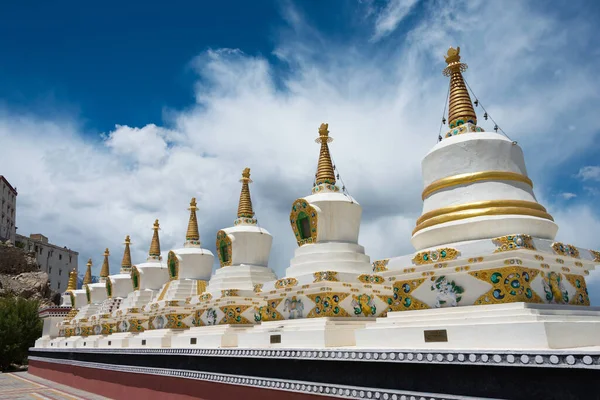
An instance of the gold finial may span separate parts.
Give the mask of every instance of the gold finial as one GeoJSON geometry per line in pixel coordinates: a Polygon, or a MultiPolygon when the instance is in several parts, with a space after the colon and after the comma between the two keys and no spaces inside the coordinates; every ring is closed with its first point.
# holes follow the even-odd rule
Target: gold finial
{"type": "Polygon", "coordinates": [[[101,278],[105,278],[109,276],[110,272],[109,267],[109,262],[108,258],[110,254],[108,248],[106,248],[104,254],[104,259],[102,267],[100,272],[100,276],[101,278]]]}
{"type": "Polygon", "coordinates": [[[83,285],[90,284],[92,283],[92,275],[91,271],[92,263],[92,259],[90,258],[87,263],[86,265],[87,267],[85,275],[83,281],[83,285]]]}
{"type": "Polygon", "coordinates": [[[77,273],[75,269],[74,269],[70,272],[69,277],[69,279],[67,288],[66,292],[72,291],[77,289],[77,273]]]}
{"type": "Polygon", "coordinates": [[[191,241],[199,241],[199,230],[197,221],[196,210],[198,209],[195,196],[191,200],[189,210],[190,210],[190,214],[188,226],[186,236],[186,240],[191,241]]]}
{"type": "Polygon", "coordinates": [[[254,214],[252,204],[249,188],[249,183],[253,182],[250,178],[250,168],[247,167],[243,170],[242,175],[240,182],[242,182],[242,187],[240,195],[237,218],[253,218],[254,214]]]}
{"type": "Polygon", "coordinates": [[[121,265],[121,269],[124,270],[130,270],[132,265],[131,259],[130,246],[131,243],[129,234],[127,235],[124,242],[125,246],[125,248],[123,257],[121,265]]]}
{"type": "Polygon", "coordinates": [[[450,47],[445,58],[448,65],[443,71],[444,75],[450,78],[449,104],[448,119],[450,129],[468,123],[477,124],[477,119],[472,102],[463,78],[462,73],[468,68],[467,64],[460,62],[460,47],[454,48],[450,47]]]}
{"type": "Polygon", "coordinates": [[[321,144],[318,166],[316,177],[316,184],[328,183],[332,185],[336,183],[334,171],[328,147],[328,144],[334,140],[329,136],[328,125],[327,123],[322,123],[319,128],[319,137],[315,141],[321,144]]]}
{"type": "Polygon", "coordinates": [[[153,235],[149,252],[149,256],[152,257],[160,257],[160,245],[158,231],[160,229],[158,219],[156,219],[154,223],[153,228],[154,231],[153,235]]]}

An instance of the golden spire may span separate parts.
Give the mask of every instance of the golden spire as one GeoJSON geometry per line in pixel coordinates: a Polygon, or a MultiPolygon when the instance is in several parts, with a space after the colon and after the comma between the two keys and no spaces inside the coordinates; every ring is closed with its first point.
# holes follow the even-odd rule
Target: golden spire
{"type": "Polygon", "coordinates": [[[199,230],[197,221],[196,210],[198,209],[195,197],[191,199],[189,210],[190,210],[190,214],[188,226],[186,236],[186,240],[199,241],[199,230]]]}
{"type": "Polygon", "coordinates": [[[319,137],[314,141],[321,144],[318,166],[316,177],[316,185],[319,185],[323,183],[328,183],[332,185],[336,183],[334,171],[328,147],[328,143],[334,140],[330,136],[329,138],[328,123],[322,123],[319,129],[319,137]]]}
{"type": "Polygon", "coordinates": [[[154,230],[153,237],[151,243],[149,252],[149,256],[153,258],[158,257],[160,257],[160,245],[158,232],[159,228],[159,224],[158,219],[156,219],[152,229],[154,230]]]}
{"type": "Polygon", "coordinates": [[[242,187],[240,195],[237,218],[253,218],[254,214],[252,204],[249,188],[249,183],[253,182],[250,178],[250,168],[247,167],[243,170],[242,175],[240,182],[242,182],[242,187]]]}
{"type": "Polygon", "coordinates": [[[110,273],[109,266],[109,262],[108,258],[110,254],[108,248],[106,248],[104,254],[104,259],[102,267],[100,273],[100,278],[104,278],[108,277],[110,273]]]}
{"type": "Polygon", "coordinates": [[[90,284],[92,283],[92,274],[91,270],[92,264],[92,259],[90,258],[87,263],[86,265],[87,267],[85,275],[83,281],[83,285],[90,284]]]}
{"type": "Polygon", "coordinates": [[[468,68],[467,64],[460,62],[460,47],[454,48],[450,47],[445,58],[448,65],[443,71],[444,75],[450,78],[449,104],[448,119],[450,128],[454,128],[458,126],[469,122],[475,125],[477,124],[477,118],[466,86],[462,74],[468,68]]]}
{"type": "Polygon", "coordinates": [[[130,245],[131,243],[129,234],[127,235],[124,242],[125,246],[125,248],[121,265],[122,272],[124,269],[124,271],[131,270],[132,264],[131,260],[130,245]]]}
{"type": "Polygon", "coordinates": [[[66,291],[72,291],[77,289],[77,273],[75,269],[74,269],[70,272],[69,277],[69,279],[67,289],[66,291]]]}

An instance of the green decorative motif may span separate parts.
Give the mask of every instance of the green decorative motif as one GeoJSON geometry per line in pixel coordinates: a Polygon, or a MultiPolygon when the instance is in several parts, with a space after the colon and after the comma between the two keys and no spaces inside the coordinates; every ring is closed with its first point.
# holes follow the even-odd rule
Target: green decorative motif
{"type": "Polygon", "coordinates": [[[220,230],[217,234],[216,244],[217,252],[219,259],[221,267],[230,266],[232,263],[232,243],[230,238],[224,230],[220,230]]]}
{"type": "Polygon", "coordinates": [[[170,280],[175,280],[179,279],[179,260],[176,255],[173,251],[169,251],[168,256],[167,262],[169,275],[170,276],[170,280]]]}
{"type": "Polygon", "coordinates": [[[544,275],[542,279],[545,296],[545,298],[548,303],[561,304],[569,304],[569,295],[567,290],[564,284],[563,277],[558,273],[552,271],[544,275]]]}
{"type": "Polygon", "coordinates": [[[145,330],[144,324],[145,320],[143,319],[129,319],[128,322],[128,331],[133,333],[142,332],[145,330]]]}
{"type": "Polygon", "coordinates": [[[168,314],[167,316],[166,314],[167,322],[166,328],[169,329],[186,329],[190,327],[185,323],[182,321],[190,314],[168,314]]]}
{"type": "Polygon", "coordinates": [[[385,280],[384,278],[378,275],[372,275],[365,274],[361,275],[357,278],[360,282],[368,284],[382,284],[386,281],[385,280]]]}
{"type": "Polygon", "coordinates": [[[374,299],[370,296],[366,294],[362,294],[358,295],[353,295],[352,303],[351,303],[354,310],[354,314],[358,316],[364,315],[366,317],[375,316],[377,311],[374,299]]]}
{"type": "Polygon", "coordinates": [[[435,308],[452,307],[456,307],[461,300],[464,292],[464,288],[456,284],[454,280],[450,280],[445,276],[440,276],[438,277],[432,277],[431,290],[435,292],[436,298],[435,308]]]}
{"type": "Polygon", "coordinates": [[[476,278],[488,283],[493,287],[487,292],[479,297],[474,303],[475,305],[494,304],[517,302],[540,303],[544,301],[531,289],[530,284],[541,271],[520,267],[508,267],[495,270],[487,270],[471,272],[469,274],[476,278]]]}
{"type": "Polygon", "coordinates": [[[234,306],[219,307],[224,314],[224,316],[218,324],[252,324],[249,320],[241,315],[251,306],[247,305],[232,305],[234,306]]]}
{"type": "Polygon", "coordinates": [[[399,281],[394,283],[393,290],[393,294],[390,296],[385,296],[379,295],[378,297],[388,305],[387,312],[404,311],[408,310],[425,309],[429,308],[429,306],[413,297],[412,294],[416,288],[418,288],[426,279],[415,279],[413,280],[399,281]]]}
{"type": "Polygon", "coordinates": [[[440,261],[447,261],[456,259],[459,255],[459,253],[456,249],[450,248],[440,248],[435,250],[420,252],[416,254],[412,260],[413,263],[417,265],[422,265],[427,264],[436,263],[440,261]]]}
{"type": "Polygon", "coordinates": [[[389,259],[381,259],[383,260],[378,260],[372,263],[373,271],[374,272],[381,272],[386,271],[388,270],[387,266],[389,261],[389,259]]]}
{"type": "Polygon", "coordinates": [[[88,285],[86,283],[85,288],[85,290],[87,302],[89,305],[91,302],[91,293],[88,285]]]}
{"type": "Polygon", "coordinates": [[[348,295],[347,293],[325,292],[324,293],[308,295],[309,298],[315,303],[315,307],[307,314],[307,318],[324,317],[346,317],[350,316],[347,312],[341,305],[341,303],[348,295]]]}
{"type": "Polygon", "coordinates": [[[494,253],[516,250],[520,249],[535,250],[535,248],[532,237],[530,235],[520,234],[510,235],[499,237],[492,239],[492,241],[497,247],[494,253]]]}
{"type": "Polygon", "coordinates": [[[275,299],[268,301],[266,306],[257,307],[255,306],[254,320],[258,323],[261,322],[281,320],[285,318],[277,310],[277,306],[281,303],[282,299],[275,299]]]}
{"type": "Polygon", "coordinates": [[[575,288],[576,292],[570,300],[569,304],[577,305],[590,306],[590,301],[589,296],[585,280],[582,276],[569,274],[565,274],[564,278],[575,288]]]}
{"type": "Polygon", "coordinates": [[[108,298],[112,298],[112,283],[109,277],[107,277],[106,280],[106,290],[107,296],[108,298]]]}
{"type": "Polygon", "coordinates": [[[301,198],[295,201],[292,207],[292,210],[290,214],[290,222],[299,247],[300,246],[311,243],[316,243],[317,241],[318,214],[315,208],[310,205],[305,199],[301,198]]]}
{"type": "Polygon", "coordinates": [[[140,275],[138,270],[136,266],[133,266],[131,272],[131,278],[132,282],[133,290],[139,290],[140,288],[140,275]]]}

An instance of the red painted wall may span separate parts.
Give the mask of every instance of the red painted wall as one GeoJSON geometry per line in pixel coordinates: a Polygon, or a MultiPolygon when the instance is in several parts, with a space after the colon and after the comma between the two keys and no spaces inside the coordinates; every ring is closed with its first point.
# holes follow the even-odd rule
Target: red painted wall
{"type": "Polygon", "coordinates": [[[281,391],[209,382],[198,380],[143,374],[129,373],[29,360],[29,373],[39,377],[117,400],[124,399],[129,400],[133,399],[156,400],[168,399],[173,400],[189,400],[193,399],[214,400],[232,399],[247,400],[320,400],[335,399],[331,397],[319,396],[281,391]]]}

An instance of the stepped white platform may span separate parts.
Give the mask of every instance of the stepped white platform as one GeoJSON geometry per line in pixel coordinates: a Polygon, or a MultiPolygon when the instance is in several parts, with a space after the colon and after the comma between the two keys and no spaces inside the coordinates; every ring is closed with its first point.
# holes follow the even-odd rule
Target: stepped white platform
{"type": "Polygon", "coordinates": [[[484,305],[410,311],[390,312],[387,317],[378,319],[364,328],[356,331],[356,346],[363,348],[379,348],[384,337],[386,347],[393,348],[430,349],[560,349],[600,345],[600,307],[588,307],[561,305],[521,303],[484,305]]]}
{"type": "Polygon", "coordinates": [[[236,289],[246,291],[253,291],[255,286],[270,281],[274,281],[278,278],[269,267],[243,264],[241,265],[229,266],[217,269],[212,277],[206,290],[214,296],[219,294],[223,290],[236,289]]]}
{"type": "Polygon", "coordinates": [[[332,347],[352,346],[356,344],[354,331],[362,328],[375,319],[361,318],[324,318],[293,319],[265,322],[255,326],[238,336],[238,346],[245,348],[268,348],[272,347],[291,348],[332,347]]]}

